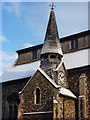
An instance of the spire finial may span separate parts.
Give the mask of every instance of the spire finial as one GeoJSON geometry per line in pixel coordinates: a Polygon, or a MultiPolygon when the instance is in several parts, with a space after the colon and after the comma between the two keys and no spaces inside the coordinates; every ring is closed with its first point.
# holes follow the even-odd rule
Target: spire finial
{"type": "Polygon", "coordinates": [[[54,5],[53,0],[51,5],[48,6],[50,6],[52,11],[53,11],[56,6],[54,5]]]}

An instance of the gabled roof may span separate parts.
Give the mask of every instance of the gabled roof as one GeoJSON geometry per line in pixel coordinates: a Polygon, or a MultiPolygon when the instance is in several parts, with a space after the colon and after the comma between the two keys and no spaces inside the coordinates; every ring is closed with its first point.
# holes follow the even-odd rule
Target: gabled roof
{"type": "MultiPolygon", "coordinates": [[[[37,70],[50,82],[55,88],[60,88],[60,86],[55,83],[43,70],[42,70],[39,66],[37,70]]],[[[19,94],[21,94],[29,83],[32,78],[30,78],[28,82],[26,84],[22,90],[22,91],[19,92],[19,94]]],[[[37,71],[36,70],[36,72],[37,72],[37,71]]],[[[35,73],[34,72],[34,74],[35,74],[35,73]]],[[[32,77],[33,77],[33,76],[32,75],[32,77]]]]}
{"type": "MultiPolygon", "coordinates": [[[[45,72],[39,67],[37,70],[51,83],[55,88],[60,88],[60,85],[57,85],[45,72]]],[[[60,91],[60,95],[61,93],[62,95],[74,98],[77,98],[70,90],[64,87],[61,87],[60,91]]],[[[22,91],[19,92],[19,94],[21,94],[28,84],[32,78],[27,82],[27,83],[22,90],[22,91]]]]}
{"type": "Polygon", "coordinates": [[[38,71],[40,71],[40,72],[51,84],[56,88],[60,88],[60,85],[58,85],[45,73],[39,66],[38,71]]]}
{"type": "MultiPolygon", "coordinates": [[[[60,94],[65,95],[63,96],[68,96],[73,98],[77,98],[70,90],[64,87],[61,87],[60,94]]],[[[60,85],[58,85],[45,73],[39,66],[38,70],[44,75],[44,78],[45,76],[47,80],[53,85],[54,85],[55,88],[60,88],[60,85]]]]}
{"type": "Polygon", "coordinates": [[[63,55],[60,42],[58,33],[57,24],[56,23],[54,11],[53,10],[50,12],[50,16],[47,28],[46,33],[46,34],[43,46],[41,53],[41,55],[48,53],[56,53],[62,55],[63,55]]]}
{"type": "MultiPolygon", "coordinates": [[[[39,67],[37,70],[51,83],[55,88],[60,88],[60,85],[57,85],[45,72],[39,67]]],[[[64,87],[61,87],[60,91],[60,95],[61,93],[62,95],[74,98],[77,98],[70,90],[64,87]]],[[[21,94],[28,84],[32,78],[27,82],[27,83],[22,90],[22,91],[19,92],[19,94],[21,94]]]]}

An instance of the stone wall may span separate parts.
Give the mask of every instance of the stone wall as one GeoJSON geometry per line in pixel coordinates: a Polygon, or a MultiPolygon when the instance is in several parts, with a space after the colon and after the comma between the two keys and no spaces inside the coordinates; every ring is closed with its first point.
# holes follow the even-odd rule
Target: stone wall
{"type": "Polygon", "coordinates": [[[21,113],[23,110],[23,113],[37,112],[50,111],[54,110],[53,109],[52,104],[53,106],[52,101],[52,97],[54,93],[54,88],[55,90],[54,86],[52,86],[50,82],[49,83],[47,79],[46,81],[46,79],[38,70],[29,82],[21,94],[20,93],[21,102],[19,106],[19,117],[22,113],[21,113]],[[39,88],[40,90],[40,95],[41,93],[40,99],[41,99],[39,104],[35,104],[34,101],[34,92],[36,88],[39,88]]]}
{"type": "Polygon", "coordinates": [[[81,118],[88,119],[89,117],[89,113],[90,115],[89,110],[89,105],[88,107],[89,103],[89,98],[90,100],[89,96],[88,98],[90,90],[88,88],[88,82],[89,82],[87,78],[89,77],[85,74],[87,73],[84,73],[80,75],[82,76],[79,77],[79,118],[81,118]],[[82,105],[82,106],[81,107],[81,105],[82,105]]]}
{"type": "Polygon", "coordinates": [[[90,68],[88,67],[84,68],[81,68],[76,70],[72,70],[72,73],[70,69],[69,74],[68,80],[69,86],[69,87],[73,93],[77,96],[78,100],[77,105],[78,106],[77,110],[77,114],[80,120],[81,118],[86,119],[88,120],[90,117],[90,109],[89,111],[90,105],[90,68]]]}
{"type": "Polygon", "coordinates": [[[59,95],[59,97],[57,99],[57,103],[54,103],[54,107],[53,112],[54,113],[53,116],[54,119],[57,118],[60,120],[64,120],[62,119],[67,120],[75,120],[76,118],[76,114],[75,101],[77,100],[74,99],[59,95]]]}
{"type": "MultiPolygon", "coordinates": [[[[27,79],[17,80],[7,82],[3,83],[2,84],[2,117],[4,120],[8,118],[9,116],[9,105],[7,100],[8,96],[12,94],[13,93],[17,93],[17,95],[19,91],[21,91],[29,79],[28,77],[27,79]]],[[[12,98],[11,97],[11,99],[12,99],[12,98]]]]}
{"type": "Polygon", "coordinates": [[[86,116],[88,116],[88,119],[90,119],[90,72],[89,69],[86,75],[87,77],[86,82],[86,86],[85,84],[86,88],[86,97],[87,95],[86,100],[86,109],[87,107],[86,111],[87,109],[86,116]]]}
{"type": "MultiPolygon", "coordinates": [[[[75,118],[76,111],[75,110],[75,100],[74,100],[70,98],[64,97],[59,95],[60,91],[60,90],[55,88],[39,71],[37,71],[24,89],[20,95],[20,99],[21,101],[19,105],[19,112],[18,117],[21,118],[30,118],[30,117],[34,118],[34,116],[38,118],[38,117],[43,116],[44,118],[44,116],[40,114],[38,115],[37,116],[37,112],[43,112],[52,111],[53,113],[53,118],[55,119],[59,118],[63,119],[63,110],[64,108],[64,115],[65,119],[70,119],[72,118],[74,120],[75,118]],[[40,102],[39,104],[35,104],[34,100],[35,100],[34,92],[36,88],[39,88],[40,90],[40,102]],[[54,104],[53,99],[54,97],[58,103],[59,104],[54,104]],[[36,112],[36,114],[32,115],[30,114],[33,113],[36,112]],[[63,108],[63,103],[64,103],[64,107],[63,108]],[[56,112],[57,109],[57,114],[56,112]]],[[[49,119],[47,115],[46,117],[49,119]]]]}

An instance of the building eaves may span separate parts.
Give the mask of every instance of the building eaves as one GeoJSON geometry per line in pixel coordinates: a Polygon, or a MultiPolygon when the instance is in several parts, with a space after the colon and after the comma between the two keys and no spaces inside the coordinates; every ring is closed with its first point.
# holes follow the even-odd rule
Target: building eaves
{"type": "Polygon", "coordinates": [[[39,45],[34,46],[23,49],[22,49],[15,51],[19,54],[24,53],[31,51],[34,51],[36,48],[36,50],[42,48],[43,44],[39,44],[39,45]]]}
{"type": "Polygon", "coordinates": [[[60,37],[60,41],[61,43],[69,40],[73,40],[78,38],[81,37],[88,35],[90,35],[90,30],[86,30],[88,31],[85,31],[78,33],[68,36],[61,38],[60,37]]]}
{"type": "Polygon", "coordinates": [[[77,99],[77,98],[70,90],[63,87],[61,87],[60,94],[66,96],[77,99]]]}

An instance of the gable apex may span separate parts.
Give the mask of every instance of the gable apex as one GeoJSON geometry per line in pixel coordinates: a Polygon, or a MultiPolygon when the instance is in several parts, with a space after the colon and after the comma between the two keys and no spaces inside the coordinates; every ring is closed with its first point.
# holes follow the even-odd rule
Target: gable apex
{"type": "Polygon", "coordinates": [[[60,88],[60,85],[58,85],[45,73],[39,66],[38,70],[41,74],[42,72],[42,74],[52,85],[56,88],[60,88]]]}

